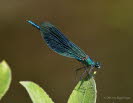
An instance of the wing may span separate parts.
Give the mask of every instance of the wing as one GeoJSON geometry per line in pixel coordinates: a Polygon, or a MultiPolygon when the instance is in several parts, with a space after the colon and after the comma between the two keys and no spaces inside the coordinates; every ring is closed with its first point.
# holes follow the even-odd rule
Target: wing
{"type": "Polygon", "coordinates": [[[49,47],[50,48],[59,54],[67,57],[74,58],[78,60],[82,60],[82,58],[85,58],[87,56],[83,50],[82,50],[76,45],[67,39],[59,30],[60,29],[58,29],[53,25],[49,23],[45,22],[41,24],[40,29],[42,36],[46,42],[49,47]]]}

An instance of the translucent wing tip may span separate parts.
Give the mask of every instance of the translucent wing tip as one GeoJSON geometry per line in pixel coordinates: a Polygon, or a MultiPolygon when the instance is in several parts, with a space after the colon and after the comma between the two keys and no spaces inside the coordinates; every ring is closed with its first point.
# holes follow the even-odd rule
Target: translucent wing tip
{"type": "Polygon", "coordinates": [[[41,27],[56,27],[53,25],[49,22],[43,22],[42,24],[41,22],[41,27]]]}

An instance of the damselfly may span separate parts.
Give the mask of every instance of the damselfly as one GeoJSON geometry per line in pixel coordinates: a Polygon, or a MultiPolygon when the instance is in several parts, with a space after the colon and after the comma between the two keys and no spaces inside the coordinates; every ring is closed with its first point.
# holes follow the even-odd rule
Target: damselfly
{"type": "Polygon", "coordinates": [[[96,69],[100,68],[100,63],[98,62],[94,62],[85,52],[72,42],[65,37],[63,33],[57,28],[53,25],[47,22],[40,23],[42,24],[40,26],[33,22],[29,20],[26,21],[31,24],[39,30],[40,30],[41,34],[43,38],[47,44],[49,48],[50,48],[57,53],[64,56],[76,59],[77,60],[83,64],[86,71],[87,70],[88,72],[88,68],[90,68],[89,71],[89,75],[92,72],[93,68],[98,68],[96,69]]]}

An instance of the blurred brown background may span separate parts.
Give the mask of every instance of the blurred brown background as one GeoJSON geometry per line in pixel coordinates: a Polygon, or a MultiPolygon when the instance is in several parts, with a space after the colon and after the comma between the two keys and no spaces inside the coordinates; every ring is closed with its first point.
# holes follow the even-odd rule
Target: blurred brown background
{"type": "Polygon", "coordinates": [[[49,49],[40,36],[40,32],[27,23],[26,24],[26,20],[31,20],[37,23],[48,21],[60,28],[63,33],[67,35],[73,42],[79,46],[90,56],[95,60],[102,62],[102,69],[98,71],[95,79],[97,84],[98,94],[97,103],[133,103],[132,96],[133,87],[132,76],[133,70],[132,66],[133,40],[133,1],[131,0],[77,0],[0,0],[0,5],[0,60],[4,59],[8,62],[12,69],[13,80],[10,89],[6,95],[0,103],[32,103],[27,93],[23,87],[19,83],[19,81],[26,80],[34,81],[35,82],[45,89],[50,96],[57,103],[66,103],[69,96],[76,84],[75,79],[75,69],[81,66],[77,61],[72,59],[61,56],[49,49]],[[108,97],[129,97],[129,99],[108,99],[108,97]]]}

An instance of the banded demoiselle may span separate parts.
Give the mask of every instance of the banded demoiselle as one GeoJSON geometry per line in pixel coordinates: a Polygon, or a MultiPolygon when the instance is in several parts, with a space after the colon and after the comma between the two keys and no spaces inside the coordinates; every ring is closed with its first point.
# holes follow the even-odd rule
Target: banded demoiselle
{"type": "Polygon", "coordinates": [[[76,59],[77,60],[83,64],[85,69],[85,70],[89,70],[87,69],[90,68],[89,73],[91,72],[93,68],[98,68],[96,69],[100,68],[100,64],[99,62],[95,62],[81,49],[79,47],[69,40],[67,38],[58,28],[51,24],[47,22],[40,23],[42,24],[40,26],[33,22],[29,20],[26,21],[35,27],[39,30],[40,30],[41,34],[43,38],[47,44],[49,48],[50,48],[57,53],[63,56],[64,56],[76,59]]]}

